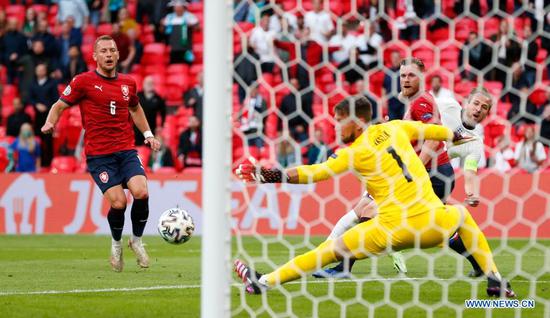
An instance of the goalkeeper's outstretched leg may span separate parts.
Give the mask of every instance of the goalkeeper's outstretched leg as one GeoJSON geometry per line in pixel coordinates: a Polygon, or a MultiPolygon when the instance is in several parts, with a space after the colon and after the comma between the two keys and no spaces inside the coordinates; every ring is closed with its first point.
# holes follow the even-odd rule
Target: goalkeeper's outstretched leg
{"type": "Polygon", "coordinates": [[[243,262],[239,260],[235,260],[235,271],[245,284],[247,293],[257,294],[264,292],[270,288],[302,277],[315,270],[332,263],[346,259],[361,259],[371,256],[381,255],[390,249],[398,250],[415,247],[416,233],[420,233],[420,248],[434,247],[447,240],[450,234],[457,230],[461,235],[468,250],[478,262],[488,278],[487,295],[492,296],[516,297],[515,293],[511,290],[510,285],[502,280],[493,259],[491,251],[485,237],[467,210],[460,211],[455,207],[449,205],[435,212],[435,216],[430,213],[425,213],[408,218],[406,227],[381,222],[378,217],[357,225],[344,233],[341,237],[334,240],[327,240],[314,249],[291,260],[271,273],[263,275],[250,268],[243,262]]]}

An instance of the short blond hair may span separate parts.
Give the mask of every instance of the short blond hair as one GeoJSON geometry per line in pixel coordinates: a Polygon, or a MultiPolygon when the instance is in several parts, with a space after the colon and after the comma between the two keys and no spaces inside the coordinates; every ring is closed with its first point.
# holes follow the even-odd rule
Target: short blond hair
{"type": "Polygon", "coordinates": [[[97,46],[100,41],[114,41],[114,39],[109,35],[102,35],[95,40],[94,45],[94,51],[96,50],[97,46]]]}

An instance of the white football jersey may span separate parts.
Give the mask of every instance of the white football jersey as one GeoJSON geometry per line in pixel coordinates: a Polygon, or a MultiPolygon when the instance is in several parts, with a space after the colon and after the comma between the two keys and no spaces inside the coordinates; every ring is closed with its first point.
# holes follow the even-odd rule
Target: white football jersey
{"type": "Polygon", "coordinates": [[[462,120],[462,106],[453,98],[447,98],[441,100],[437,103],[441,118],[441,121],[444,126],[462,135],[474,137],[475,140],[462,144],[458,145],[447,144],[448,153],[451,158],[457,158],[460,160],[460,164],[464,169],[475,170],[485,161],[484,150],[484,138],[483,127],[481,124],[477,124],[473,129],[469,129],[464,126],[462,120]]]}

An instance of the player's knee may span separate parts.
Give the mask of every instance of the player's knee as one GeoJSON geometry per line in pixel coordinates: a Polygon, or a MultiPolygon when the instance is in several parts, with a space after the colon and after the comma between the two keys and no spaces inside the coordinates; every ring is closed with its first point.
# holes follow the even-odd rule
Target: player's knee
{"type": "Polygon", "coordinates": [[[349,249],[346,245],[341,237],[340,237],[335,240],[334,245],[334,253],[337,259],[341,260],[345,258],[349,258],[353,257],[349,249]]]}
{"type": "Polygon", "coordinates": [[[117,198],[111,201],[111,207],[115,209],[121,210],[125,210],[127,205],[127,201],[125,197],[121,198],[117,198]]]}
{"type": "Polygon", "coordinates": [[[147,199],[149,196],[147,187],[141,187],[137,189],[135,189],[132,193],[134,199],[139,199],[139,200],[143,199],[147,199]]]}

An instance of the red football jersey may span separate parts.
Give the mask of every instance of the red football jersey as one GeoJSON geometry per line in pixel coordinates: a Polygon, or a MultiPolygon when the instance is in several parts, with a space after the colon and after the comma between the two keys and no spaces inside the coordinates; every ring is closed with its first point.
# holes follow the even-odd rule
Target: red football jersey
{"type": "Polygon", "coordinates": [[[98,155],[109,154],[120,151],[134,149],[134,139],[133,122],[128,108],[138,106],[138,98],[136,94],[136,82],[131,76],[119,73],[113,78],[107,78],[94,71],[90,71],[75,76],[59,99],[70,105],[79,104],[85,133],[84,139],[86,155],[98,155]]]}
{"type": "MultiPolygon", "coordinates": [[[[436,103],[431,93],[425,92],[410,102],[409,109],[404,119],[409,120],[419,121],[430,124],[441,124],[440,117],[436,103]]],[[[439,166],[450,162],[445,146],[444,142],[441,141],[436,151],[438,154],[436,165],[439,166]]],[[[431,169],[432,165],[431,161],[426,164],[426,168],[431,169]]],[[[416,141],[412,145],[416,147],[416,141]]],[[[420,149],[417,149],[417,153],[420,153],[420,149]]]]}

